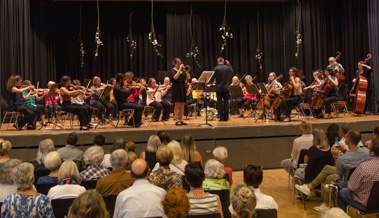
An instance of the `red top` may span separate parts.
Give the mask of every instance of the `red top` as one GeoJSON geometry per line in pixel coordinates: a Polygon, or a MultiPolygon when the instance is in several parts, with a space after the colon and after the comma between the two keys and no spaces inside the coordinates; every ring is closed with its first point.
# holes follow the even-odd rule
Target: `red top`
{"type": "Polygon", "coordinates": [[[65,101],[70,101],[71,103],[71,95],[62,95],[62,99],[63,103],[65,101]]]}
{"type": "Polygon", "coordinates": [[[225,174],[226,172],[229,176],[229,182],[231,188],[233,182],[232,175],[232,169],[228,167],[223,166],[225,167],[224,168],[225,174]]]}
{"type": "Polygon", "coordinates": [[[133,91],[131,95],[127,98],[128,102],[135,102],[135,97],[139,96],[141,92],[136,90],[137,89],[133,89],[133,91]]]}

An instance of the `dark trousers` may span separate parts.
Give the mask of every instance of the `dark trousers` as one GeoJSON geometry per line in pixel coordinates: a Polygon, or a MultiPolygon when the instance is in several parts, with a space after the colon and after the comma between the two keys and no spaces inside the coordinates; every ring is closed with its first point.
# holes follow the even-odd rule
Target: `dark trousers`
{"type": "Polygon", "coordinates": [[[86,108],[87,112],[87,119],[88,123],[90,123],[92,118],[93,111],[94,109],[90,106],[87,104],[85,103],[81,105],[79,104],[73,104],[71,105],[80,106],[86,108]]]}
{"type": "Polygon", "coordinates": [[[228,121],[229,119],[229,110],[228,112],[229,106],[229,100],[230,96],[229,91],[227,92],[216,92],[217,96],[217,108],[220,119],[220,121],[228,121]]]}
{"type": "Polygon", "coordinates": [[[283,99],[281,104],[279,108],[275,110],[275,115],[279,117],[282,113],[287,117],[290,117],[292,110],[293,109],[297,107],[301,102],[301,96],[292,96],[283,99]]]}
{"type": "Polygon", "coordinates": [[[324,103],[325,108],[325,112],[326,114],[330,114],[332,110],[331,106],[332,104],[333,103],[339,101],[339,97],[337,96],[333,96],[329,97],[326,97],[324,103]]]}
{"type": "Polygon", "coordinates": [[[36,104],[38,111],[38,117],[42,117],[40,116],[45,115],[45,106],[41,104],[36,104]]]}
{"type": "Polygon", "coordinates": [[[241,109],[243,108],[249,110],[251,108],[251,104],[255,102],[255,100],[251,99],[240,98],[238,101],[238,108],[241,109]]]}
{"type": "Polygon", "coordinates": [[[11,111],[14,111],[22,113],[24,115],[22,119],[18,118],[18,121],[17,126],[20,128],[22,128],[27,122],[30,127],[36,127],[36,123],[38,116],[38,109],[35,107],[31,105],[26,105],[28,106],[20,106],[16,108],[10,108],[11,111]]]}
{"type": "Polygon", "coordinates": [[[66,111],[67,112],[72,113],[77,115],[80,122],[80,126],[86,126],[88,123],[89,125],[90,120],[88,120],[88,116],[87,109],[84,107],[80,105],[75,105],[70,103],[72,102],[68,101],[64,101],[62,105],[62,110],[66,111]]]}
{"type": "Polygon", "coordinates": [[[118,113],[118,109],[117,104],[115,101],[111,101],[113,102],[109,102],[114,106],[114,108],[112,112],[113,118],[116,118],[118,113]]]}
{"type": "Polygon", "coordinates": [[[143,107],[142,105],[137,103],[126,102],[118,106],[120,110],[129,109],[134,109],[134,118],[135,124],[139,124],[141,123],[141,119],[143,111],[143,107]]]}
{"type": "Polygon", "coordinates": [[[107,119],[112,111],[113,113],[114,107],[114,105],[108,101],[107,101],[103,99],[99,99],[94,101],[91,103],[91,106],[97,108],[98,110],[98,119],[102,119],[103,114],[105,113],[105,117],[107,117],[107,119]]]}
{"type": "Polygon", "coordinates": [[[48,116],[50,117],[55,116],[55,112],[58,111],[62,110],[61,109],[61,105],[60,107],[58,104],[50,104],[46,106],[46,107],[48,111],[48,116]]]}
{"type": "Polygon", "coordinates": [[[238,115],[238,101],[243,97],[237,96],[231,96],[230,101],[230,111],[231,115],[235,115],[237,113],[238,115]]]}
{"type": "Polygon", "coordinates": [[[153,114],[153,119],[158,120],[163,108],[163,113],[162,120],[166,120],[169,119],[170,111],[170,103],[169,103],[165,101],[157,102],[158,101],[154,101],[150,103],[149,106],[154,107],[155,111],[154,116],[153,114]]]}

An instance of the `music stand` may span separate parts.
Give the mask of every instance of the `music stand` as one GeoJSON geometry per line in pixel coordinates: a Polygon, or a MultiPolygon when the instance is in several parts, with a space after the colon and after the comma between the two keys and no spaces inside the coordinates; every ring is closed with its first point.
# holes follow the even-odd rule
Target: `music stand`
{"type": "MultiPolygon", "coordinates": [[[[255,84],[250,85],[246,84],[245,87],[248,94],[255,94],[257,96],[260,94],[258,89],[255,84]]],[[[254,113],[254,118],[255,116],[255,114],[253,109],[252,108],[252,112],[251,112],[243,118],[245,119],[253,113],[254,113]]]]}
{"type": "MultiPolygon", "coordinates": [[[[269,94],[267,89],[265,85],[265,84],[260,82],[259,84],[258,82],[258,85],[260,89],[261,92],[260,95],[261,96],[260,99],[257,105],[259,104],[259,103],[264,104],[264,98],[263,98],[264,96],[269,94]]],[[[266,120],[267,118],[268,112],[267,114],[268,109],[266,109],[266,110],[262,112],[262,113],[259,117],[255,119],[255,123],[256,122],[260,119],[262,119],[263,122],[265,118],[266,120]]]]}
{"type": "Polygon", "coordinates": [[[236,85],[232,85],[228,87],[230,88],[229,89],[230,95],[234,97],[234,96],[239,97],[243,97],[244,95],[241,87],[236,85]]]}
{"type": "MultiPolygon", "coordinates": [[[[215,72],[216,71],[203,71],[203,72],[198,80],[199,82],[197,83],[202,83],[204,88],[204,92],[207,92],[207,85],[205,84],[209,83],[210,80],[215,72]]],[[[207,106],[205,105],[206,110],[205,113],[206,122],[202,124],[197,125],[199,126],[208,125],[208,126],[213,127],[212,125],[208,123],[207,114],[207,106]]]]}
{"type": "Polygon", "coordinates": [[[83,83],[83,86],[88,88],[88,86],[89,88],[92,82],[92,80],[90,79],[85,79],[83,83]]]}
{"type": "Polygon", "coordinates": [[[109,97],[111,91],[113,87],[111,86],[106,86],[103,91],[99,97],[100,99],[103,95],[105,97],[109,97]]]}

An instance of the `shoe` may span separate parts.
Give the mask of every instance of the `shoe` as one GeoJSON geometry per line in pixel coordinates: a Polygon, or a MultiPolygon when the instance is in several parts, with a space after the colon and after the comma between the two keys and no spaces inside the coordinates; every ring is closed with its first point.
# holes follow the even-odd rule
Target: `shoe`
{"type": "Polygon", "coordinates": [[[181,120],[181,125],[187,125],[187,123],[185,123],[182,121],[181,120]]]}
{"type": "Polygon", "coordinates": [[[320,212],[327,212],[325,211],[329,210],[330,207],[328,207],[324,204],[326,203],[323,203],[319,206],[314,207],[314,210],[320,212]]]}
{"type": "Polygon", "coordinates": [[[170,120],[168,119],[162,119],[162,121],[166,121],[165,122],[170,120]]]}
{"type": "Polygon", "coordinates": [[[241,114],[236,118],[244,118],[244,116],[245,115],[241,114]]]}
{"type": "Polygon", "coordinates": [[[326,119],[332,119],[332,116],[328,116],[326,117],[324,118],[326,119]]]}
{"type": "Polygon", "coordinates": [[[306,184],[301,185],[295,184],[296,189],[308,196],[311,195],[311,191],[307,186],[306,184]]]}
{"type": "Polygon", "coordinates": [[[144,123],[137,123],[139,124],[135,124],[135,128],[141,127],[140,126],[144,123]]]}
{"type": "Polygon", "coordinates": [[[79,128],[81,129],[79,130],[88,130],[90,129],[84,126],[79,128]]]}
{"type": "Polygon", "coordinates": [[[339,189],[338,185],[334,184],[324,184],[324,188],[325,192],[330,193],[334,193],[339,190],[339,189]]]}
{"type": "Polygon", "coordinates": [[[180,126],[182,126],[182,123],[179,121],[175,123],[175,125],[180,126]]]}
{"type": "Polygon", "coordinates": [[[288,120],[284,120],[281,122],[290,122],[292,120],[290,119],[288,120]]]}
{"type": "Polygon", "coordinates": [[[35,127],[27,127],[27,130],[35,130],[37,128],[35,127]]]}
{"type": "Polygon", "coordinates": [[[189,117],[187,115],[186,120],[189,120],[189,117]]]}
{"type": "Polygon", "coordinates": [[[152,122],[158,122],[158,120],[157,119],[153,119],[152,122]]]}
{"type": "Polygon", "coordinates": [[[13,127],[17,129],[15,130],[22,130],[22,128],[20,128],[16,125],[18,124],[14,124],[13,127]]]}
{"type": "Polygon", "coordinates": [[[45,124],[42,124],[42,126],[46,127],[47,126],[46,122],[45,124]]]}

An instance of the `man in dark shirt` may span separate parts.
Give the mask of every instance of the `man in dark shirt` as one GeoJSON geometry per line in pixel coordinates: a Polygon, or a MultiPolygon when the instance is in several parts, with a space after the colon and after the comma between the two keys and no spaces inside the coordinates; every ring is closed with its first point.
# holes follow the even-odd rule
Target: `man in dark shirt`
{"type": "MultiPolygon", "coordinates": [[[[143,107],[139,104],[128,102],[128,98],[133,92],[133,88],[132,88],[125,90],[121,87],[123,86],[124,82],[127,78],[130,79],[128,76],[121,73],[119,73],[115,76],[117,81],[113,89],[113,94],[118,106],[119,111],[121,111],[125,109],[134,109],[134,117],[135,127],[138,127],[142,125],[141,120],[142,115],[143,111],[143,107]]],[[[133,125],[132,121],[129,121],[129,123],[125,123],[125,125],[129,125],[131,126],[133,125]]]]}
{"type": "Polygon", "coordinates": [[[219,57],[217,61],[219,65],[214,68],[215,74],[214,72],[214,77],[216,81],[217,106],[218,113],[220,118],[219,121],[228,121],[229,117],[229,100],[230,96],[229,91],[229,86],[228,79],[229,75],[233,74],[233,69],[230,65],[228,60],[224,60],[224,58],[223,57],[219,57]],[[225,62],[226,64],[223,63],[225,62]]]}

